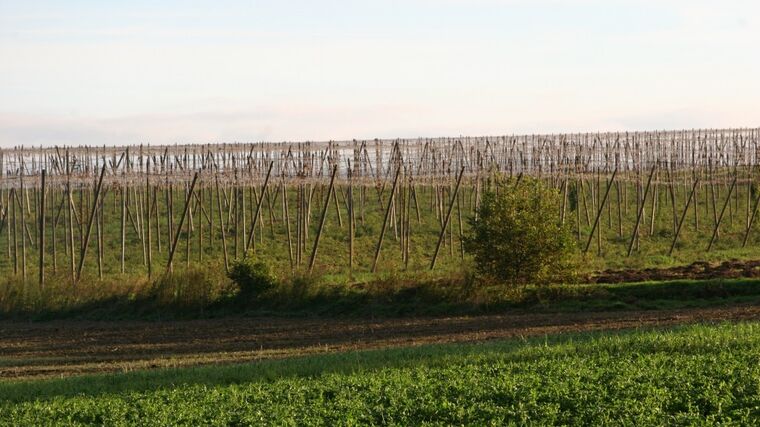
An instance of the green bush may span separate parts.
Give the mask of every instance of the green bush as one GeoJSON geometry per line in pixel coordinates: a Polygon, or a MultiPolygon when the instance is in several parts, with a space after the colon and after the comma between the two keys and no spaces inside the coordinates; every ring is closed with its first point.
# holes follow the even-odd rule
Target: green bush
{"type": "Polygon", "coordinates": [[[228,277],[240,287],[240,296],[245,297],[256,297],[277,285],[277,278],[266,263],[259,261],[255,261],[248,257],[233,261],[229,269],[228,277]]]}
{"type": "Polygon", "coordinates": [[[467,251],[473,254],[477,271],[489,278],[507,282],[512,285],[539,284],[570,279],[574,275],[573,256],[574,241],[569,227],[558,222],[561,199],[559,192],[539,179],[524,177],[518,182],[514,180],[504,180],[497,177],[492,186],[485,192],[478,210],[477,220],[471,219],[471,233],[465,241],[467,251]]]}

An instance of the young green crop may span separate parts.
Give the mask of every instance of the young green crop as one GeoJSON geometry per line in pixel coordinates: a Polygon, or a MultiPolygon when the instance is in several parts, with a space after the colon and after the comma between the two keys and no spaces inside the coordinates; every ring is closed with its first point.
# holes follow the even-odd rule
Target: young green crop
{"type": "Polygon", "coordinates": [[[577,335],[520,341],[516,340],[480,344],[446,345],[315,357],[229,367],[213,367],[105,377],[95,377],[39,383],[0,383],[0,395],[6,394],[6,403],[0,403],[0,423],[11,425],[79,425],[83,424],[136,425],[503,425],[508,424],[639,425],[685,424],[694,425],[731,424],[750,425],[760,417],[760,323],[691,326],[668,331],[639,331],[626,333],[577,335]],[[144,381],[152,376],[158,386],[149,388],[144,381]],[[131,377],[143,387],[129,387],[131,377]],[[79,385],[79,392],[65,386],[79,385]]]}

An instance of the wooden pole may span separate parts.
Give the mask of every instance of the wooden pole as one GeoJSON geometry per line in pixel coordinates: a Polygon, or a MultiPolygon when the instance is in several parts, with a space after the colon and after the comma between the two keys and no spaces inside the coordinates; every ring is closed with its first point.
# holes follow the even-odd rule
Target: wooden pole
{"type": "Polygon", "coordinates": [[[125,246],[126,238],[126,195],[127,193],[126,182],[123,180],[122,186],[120,194],[121,198],[121,226],[120,230],[121,244],[120,263],[121,273],[124,274],[125,272],[125,258],[126,244],[125,246]]]}
{"type": "Polygon", "coordinates": [[[749,234],[755,219],[758,209],[760,205],[760,193],[759,191],[756,200],[755,198],[754,207],[752,213],[749,219],[743,240],[742,247],[745,247],[747,243],[749,234]]]}
{"type": "Polygon", "coordinates": [[[229,272],[229,267],[227,246],[225,232],[225,226],[223,218],[223,212],[222,208],[220,190],[219,188],[218,173],[215,177],[216,194],[218,209],[219,221],[219,225],[221,233],[222,244],[224,260],[225,270],[227,272],[229,272]]]}
{"type": "Polygon", "coordinates": [[[434,270],[440,248],[440,247],[445,236],[446,231],[450,218],[456,199],[464,172],[466,166],[462,166],[459,175],[457,179],[456,185],[450,201],[448,209],[443,224],[435,250],[431,261],[430,270],[434,270]]]}
{"type": "Polygon", "coordinates": [[[147,213],[146,218],[147,246],[147,266],[148,278],[152,279],[152,237],[151,218],[152,214],[151,209],[151,198],[155,203],[155,188],[153,194],[153,199],[151,196],[150,176],[148,171],[146,169],[146,175],[145,184],[146,188],[145,203],[145,209],[147,213]]]}
{"type": "Polygon", "coordinates": [[[44,275],[45,253],[45,233],[46,223],[45,219],[46,209],[45,205],[46,193],[46,171],[44,168],[41,173],[41,183],[40,208],[40,213],[39,224],[40,228],[39,239],[39,286],[44,287],[45,276],[44,275]]]}
{"type": "MultiPolygon", "coordinates": [[[[374,259],[371,271],[373,273],[375,273],[377,268],[377,264],[379,257],[382,244],[387,226],[387,224],[393,200],[393,198],[389,196],[388,204],[385,212],[384,219],[379,238],[376,248],[374,259]]],[[[399,175],[401,168],[398,166],[395,176],[392,188],[391,195],[395,193],[399,175]]]]}
{"type": "Polygon", "coordinates": [[[597,228],[603,209],[608,197],[611,188],[614,182],[617,172],[617,167],[616,167],[608,184],[604,195],[602,200],[599,204],[598,211],[593,224],[587,243],[585,247],[584,252],[588,252],[593,236],[597,228]]]}
{"type": "Polygon", "coordinates": [[[652,178],[657,167],[657,162],[652,167],[649,175],[641,202],[638,208],[637,218],[630,242],[627,253],[627,256],[630,256],[632,252],[634,243],[635,243],[644,209],[646,199],[649,191],[652,178]]]}
{"type": "Polygon", "coordinates": [[[11,206],[12,226],[13,253],[13,257],[14,275],[18,275],[18,229],[17,216],[18,206],[16,194],[16,189],[15,187],[11,189],[11,193],[9,196],[11,206]]]}
{"type": "Polygon", "coordinates": [[[68,246],[70,250],[69,268],[72,281],[76,280],[75,271],[75,262],[74,239],[73,225],[74,219],[73,211],[74,209],[73,200],[71,192],[71,184],[69,183],[67,184],[68,214],[68,235],[66,241],[68,242],[68,246]]]}
{"type": "Polygon", "coordinates": [[[26,237],[25,233],[26,229],[26,210],[28,207],[28,202],[25,206],[25,200],[26,200],[24,188],[23,171],[20,177],[20,186],[21,196],[20,198],[21,226],[22,258],[22,278],[25,280],[27,276],[26,271],[27,264],[26,261],[26,237]]]}
{"type": "Polygon", "coordinates": [[[99,180],[95,192],[93,207],[90,214],[87,227],[84,238],[77,270],[76,275],[76,281],[80,280],[85,257],[89,242],[92,227],[92,223],[95,217],[95,214],[97,210],[98,204],[97,202],[101,191],[103,178],[106,170],[106,166],[105,163],[102,167],[99,180]]]}
{"type": "Polygon", "coordinates": [[[331,197],[333,197],[334,181],[335,177],[337,173],[337,164],[333,168],[332,174],[325,202],[322,211],[318,228],[310,258],[309,267],[309,273],[311,273],[315,264],[319,241],[322,234],[326,218],[326,214],[329,206],[331,197]]]}
{"type": "Polygon", "coordinates": [[[671,256],[675,246],[685,219],[690,204],[692,200],[699,181],[699,177],[697,177],[694,182],[690,193],[680,219],[678,222],[673,241],[668,252],[668,256],[671,256]]]}
{"type": "Polygon", "coordinates": [[[735,175],[730,186],[729,191],[726,197],[726,201],[725,201],[717,221],[714,228],[711,239],[708,245],[707,249],[708,253],[710,251],[718,233],[718,229],[720,225],[724,215],[726,209],[730,202],[731,195],[735,186],[737,179],[735,175]]]}
{"type": "Polygon", "coordinates": [[[257,204],[256,211],[253,217],[247,240],[246,249],[250,247],[254,235],[254,231],[257,223],[257,221],[260,215],[260,211],[271,173],[274,162],[270,161],[268,169],[262,189],[261,193],[258,198],[257,204]]]}
{"type": "Polygon", "coordinates": [[[292,242],[288,207],[287,183],[283,180],[281,187],[282,188],[283,218],[284,219],[287,237],[289,259],[291,270],[294,268],[294,264],[292,242]]]}
{"type": "Polygon", "coordinates": [[[187,197],[179,223],[176,228],[176,233],[172,242],[167,263],[166,272],[168,272],[172,263],[177,244],[179,240],[183,224],[189,208],[192,196],[199,174],[198,172],[195,172],[187,197]]]}
{"type": "Polygon", "coordinates": [[[349,162],[348,173],[348,199],[347,203],[348,213],[348,234],[349,240],[348,244],[349,254],[349,278],[353,279],[354,250],[354,231],[355,223],[354,208],[353,204],[354,200],[353,193],[353,175],[349,162]]]}

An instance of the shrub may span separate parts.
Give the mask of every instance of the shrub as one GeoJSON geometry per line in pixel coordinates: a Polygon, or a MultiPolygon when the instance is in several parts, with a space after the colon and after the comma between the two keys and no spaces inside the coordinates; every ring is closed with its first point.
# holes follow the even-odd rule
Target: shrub
{"type": "Polygon", "coordinates": [[[277,279],[267,264],[261,261],[255,261],[248,257],[233,261],[229,269],[228,277],[240,287],[240,297],[256,297],[277,285],[277,279]]]}
{"type": "Polygon", "coordinates": [[[497,177],[491,188],[485,192],[478,210],[477,220],[471,219],[472,230],[465,242],[466,248],[474,257],[477,271],[489,278],[506,281],[512,285],[538,284],[561,280],[567,280],[574,275],[573,261],[573,248],[574,242],[569,226],[561,225],[558,220],[561,198],[559,192],[538,179],[523,177],[518,183],[514,180],[504,180],[497,177]]]}

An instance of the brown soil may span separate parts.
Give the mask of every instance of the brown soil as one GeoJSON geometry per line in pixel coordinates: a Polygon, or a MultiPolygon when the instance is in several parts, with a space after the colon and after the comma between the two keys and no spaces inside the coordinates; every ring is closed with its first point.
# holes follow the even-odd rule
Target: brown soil
{"type": "Polygon", "coordinates": [[[760,320],[760,306],[737,306],[718,308],[631,312],[543,314],[515,314],[467,317],[366,320],[251,318],[239,318],[162,322],[96,322],[66,321],[43,323],[0,322],[0,379],[59,377],[86,373],[128,371],[138,369],[249,361],[338,351],[452,342],[460,342],[572,332],[660,326],[709,321],[760,320]]]}
{"type": "Polygon", "coordinates": [[[717,279],[740,278],[760,278],[760,260],[752,260],[746,261],[732,260],[720,263],[696,262],[689,265],[665,268],[651,268],[639,270],[630,269],[626,270],[608,270],[598,273],[587,279],[589,283],[614,283],[671,280],[686,279],[717,279]]]}

